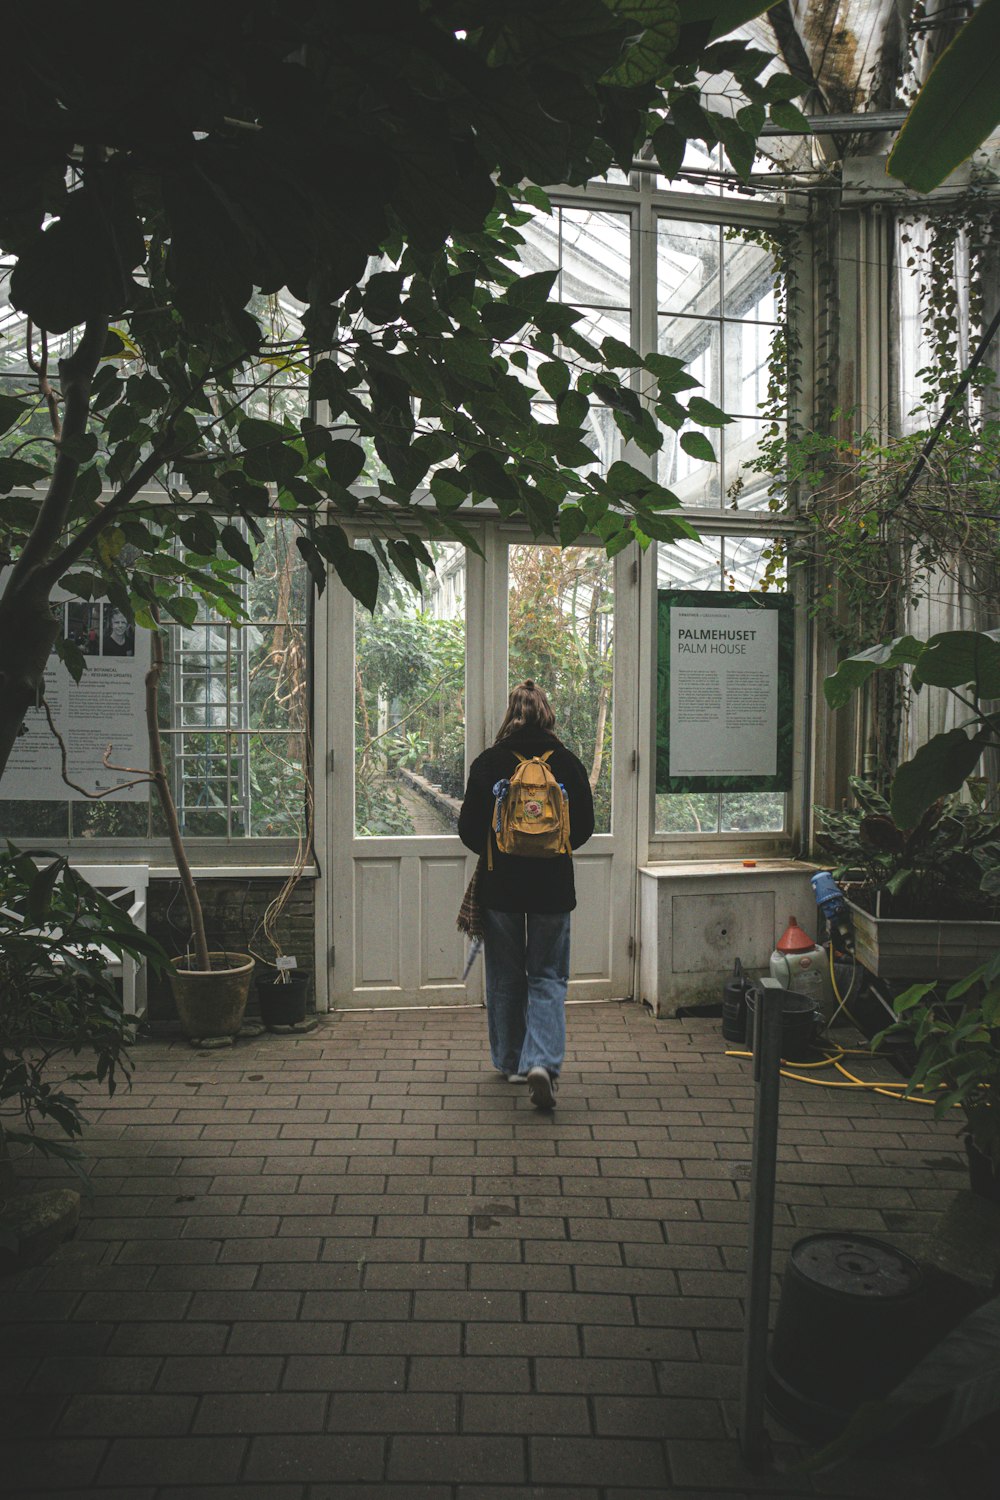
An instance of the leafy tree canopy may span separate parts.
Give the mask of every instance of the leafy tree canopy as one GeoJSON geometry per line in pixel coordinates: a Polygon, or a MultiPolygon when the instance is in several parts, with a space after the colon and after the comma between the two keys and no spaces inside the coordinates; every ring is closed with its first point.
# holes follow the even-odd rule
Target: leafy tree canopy
{"type": "MultiPolygon", "coordinates": [[[[9,302],[28,319],[28,351],[0,347],[0,363],[23,372],[0,396],[0,478],[6,551],[13,558],[0,607],[0,769],[37,688],[56,631],[46,601],[57,582],[84,598],[104,593],[148,624],[164,613],[190,624],[198,591],[224,609],[237,610],[232,568],[252,565],[259,518],[276,501],[300,522],[299,546],[319,587],[331,565],[356,596],[372,607],[379,579],[376,558],[350,547],[342,523],[365,503],[389,565],[415,584],[429,555],[404,520],[417,497],[429,532],[466,539],[461,507],[487,499],[563,543],[595,531],[610,549],[686,533],[673,495],[627,461],[600,472],[586,438],[590,404],[610,410],[621,433],[647,455],[660,447],[660,426],[720,425],[728,419],[691,390],[679,361],[584,337],[575,310],[552,300],[554,273],[521,274],[517,257],[528,210],[548,211],[544,184],[585,182],[652,143],[663,172],[676,175],[688,137],[719,142],[744,176],[769,109],[786,118],[798,86],[782,74],[760,81],[770,56],[722,35],[767,5],[748,0],[231,0],[208,5],[179,0],[150,18],[123,0],[88,6],[56,0],[43,13],[24,3],[7,8],[8,77],[0,161],[0,246],[10,258],[9,302]],[[290,416],[259,398],[296,375],[308,381],[311,415],[290,416]],[[745,102],[725,116],[708,108],[699,83],[721,73],[745,102]],[[298,310],[287,337],[265,313],[279,293],[298,310]]],[[[73,671],[85,665],[58,643],[73,671]]]]}

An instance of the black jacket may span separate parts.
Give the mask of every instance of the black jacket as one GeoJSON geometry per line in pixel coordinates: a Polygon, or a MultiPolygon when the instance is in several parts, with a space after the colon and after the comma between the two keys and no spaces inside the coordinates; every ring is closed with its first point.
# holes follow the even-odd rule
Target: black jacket
{"type": "Polygon", "coordinates": [[[569,798],[571,844],[575,850],[588,840],[594,831],[593,799],[587,774],[579,759],[553,734],[537,730],[523,730],[507,736],[501,743],[490,747],[473,762],[459,821],[459,834],[465,846],[482,855],[489,836],[493,849],[493,871],[489,870],[487,860],[481,861],[480,905],[498,911],[547,913],[570,912],[576,905],[572,857],[567,855],[544,859],[507,855],[498,851],[492,825],[494,806],[493,786],[500,778],[512,776],[517,764],[516,754],[531,757],[552,749],[549,764],[557,780],[565,787],[569,798]]]}

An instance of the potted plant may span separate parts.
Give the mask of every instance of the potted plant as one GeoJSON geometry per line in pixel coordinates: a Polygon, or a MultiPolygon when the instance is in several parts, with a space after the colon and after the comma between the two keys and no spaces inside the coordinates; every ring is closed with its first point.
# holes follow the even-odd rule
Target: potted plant
{"type": "Polygon", "coordinates": [[[73,1229],[79,1212],[79,1198],[65,1189],[15,1196],[10,1147],[29,1149],[64,1160],[87,1183],[78,1165],[80,1151],[73,1141],[82,1134],[84,1121],[77,1085],[97,1082],[112,1095],[131,1067],[128,1052],[135,1025],[107,972],[109,956],[141,958],[160,969],[167,959],[159,944],[135,925],[129,914],[95,890],[61,856],[23,853],[9,844],[0,856],[0,1260],[15,1266],[40,1259],[73,1229]],[[39,1125],[55,1125],[67,1139],[38,1131],[39,1125]]]}
{"type": "MultiPolygon", "coordinates": [[[[285,954],[279,934],[280,920],[302,875],[306,863],[307,845],[300,829],[294,866],[274,899],[266,909],[258,927],[271,948],[271,957],[261,959],[267,968],[257,968],[256,987],[262,1023],[269,1029],[299,1025],[305,1018],[310,971],[299,966],[297,956],[285,954]]],[[[306,821],[311,824],[312,814],[311,782],[306,776],[306,821]]],[[[257,935],[255,931],[250,945],[252,950],[257,935]]]]}
{"type": "Polygon", "coordinates": [[[305,1020],[310,971],[298,967],[296,959],[277,952],[273,968],[265,971],[257,970],[256,986],[262,1023],[269,1029],[299,1025],[305,1020]]]}
{"type": "Polygon", "coordinates": [[[312,827],[314,810],[311,775],[312,743],[304,717],[299,729],[299,751],[306,770],[303,787],[304,799],[301,816],[296,812],[292,818],[297,841],[295,857],[290,871],[273,900],[267,906],[248,944],[251,953],[259,960],[255,981],[261,1020],[268,1029],[300,1025],[305,1018],[311,971],[301,966],[297,955],[286,953],[282,938],[282,919],[303,874],[309,853],[309,831],[312,827]],[[254,946],[260,933],[271,951],[267,954],[258,953],[254,946]]]}
{"type": "Polygon", "coordinates": [[[855,907],[859,959],[874,972],[890,978],[957,978],[1000,946],[1000,819],[993,810],[996,799],[971,780],[985,751],[1000,745],[1000,715],[989,708],[989,701],[1000,697],[1000,632],[955,631],[939,633],[924,641],[908,635],[849,656],[823,684],[829,706],[839,709],[878,672],[908,669],[910,690],[919,693],[927,687],[945,687],[968,712],[965,722],[932,737],[894,773],[887,801],[859,780],[851,783],[860,805],[860,815],[821,813],[820,847],[846,857],[840,865],[862,870],[860,900],[855,907]]]}
{"type": "Polygon", "coordinates": [[[960,1106],[964,1116],[963,1134],[970,1168],[971,1191],[1000,1204],[1000,950],[941,994],[939,986],[932,982],[912,985],[893,1002],[898,1020],[872,1039],[873,1050],[887,1036],[906,1038],[915,1049],[916,1059],[906,1092],[937,1090],[933,1105],[938,1118],[946,1117],[953,1106],[960,1106]]]}
{"type": "Polygon", "coordinates": [[[168,835],[189,917],[192,938],[188,952],[170,961],[169,972],[171,988],[183,1029],[191,1041],[236,1035],[243,1023],[255,962],[249,954],[209,951],[201,902],[186,852],[164,759],[158,719],[158,692],[164,665],[162,636],[157,621],[152,632],[152,664],[145,680],[145,711],[150,754],[149,779],[154,783],[167,826],[168,835]]]}
{"type": "Polygon", "coordinates": [[[957,979],[1000,946],[1000,818],[984,810],[982,787],[973,784],[968,802],[955,792],[932,803],[912,828],[901,828],[893,818],[890,803],[862,778],[852,777],[849,782],[858,807],[837,812],[817,807],[816,847],[832,859],[834,876],[842,885],[851,908],[858,961],[871,973],[883,978],[957,979]]]}

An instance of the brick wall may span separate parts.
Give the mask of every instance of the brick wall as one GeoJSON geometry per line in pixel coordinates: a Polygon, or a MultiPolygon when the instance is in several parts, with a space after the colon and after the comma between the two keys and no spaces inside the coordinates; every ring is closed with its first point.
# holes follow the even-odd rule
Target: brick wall
{"type": "MultiPolygon", "coordinates": [[[[281,879],[235,876],[198,880],[210,950],[248,952],[252,939],[255,952],[266,957],[272,952],[261,930],[252,938],[269,903],[276,897],[283,883],[281,879]]],[[[283,952],[297,957],[299,966],[312,971],[314,956],[315,909],[315,880],[304,877],[296,886],[276,928],[283,952]]],[[[172,957],[186,951],[189,930],[185,903],[178,880],[152,880],[149,887],[148,928],[172,957]]],[[[176,1012],[166,978],[149,975],[147,1022],[154,1031],[170,1031],[176,1023],[176,1012]]],[[[247,1015],[253,1015],[258,1010],[256,992],[252,988],[247,1015]]],[[[310,1009],[314,1002],[310,991],[310,1009]]]]}

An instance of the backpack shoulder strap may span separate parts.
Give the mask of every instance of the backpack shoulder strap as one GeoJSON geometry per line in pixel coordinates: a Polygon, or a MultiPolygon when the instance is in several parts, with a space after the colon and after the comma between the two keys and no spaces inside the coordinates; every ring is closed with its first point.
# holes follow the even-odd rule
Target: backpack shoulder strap
{"type": "Polygon", "coordinates": [[[551,749],[535,758],[546,764],[553,753],[551,749]]]}

